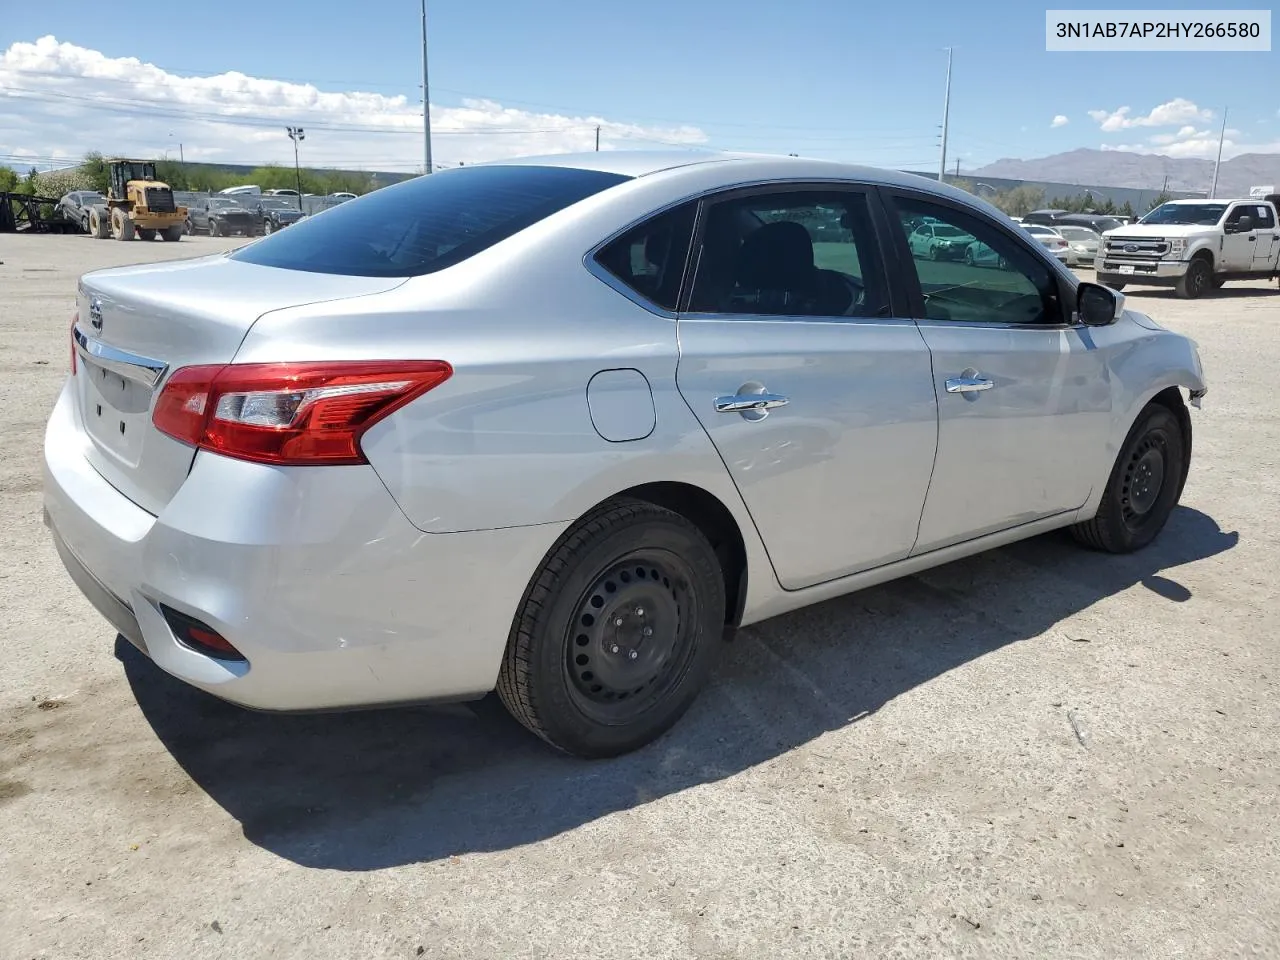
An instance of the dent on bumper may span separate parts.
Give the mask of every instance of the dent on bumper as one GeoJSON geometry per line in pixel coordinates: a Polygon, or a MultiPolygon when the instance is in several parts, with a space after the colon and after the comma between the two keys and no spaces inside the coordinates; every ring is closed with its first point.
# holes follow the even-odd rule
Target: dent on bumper
{"type": "Polygon", "coordinates": [[[72,579],[116,629],[142,647],[162,669],[224,699],[265,710],[323,709],[475,696],[492,689],[513,617],[530,576],[565,524],[448,534],[425,534],[411,526],[369,466],[278,469],[200,453],[186,482],[157,518],[145,513],[108,485],[86,461],[68,395],[64,391],[46,434],[44,470],[47,519],[72,579]],[[248,663],[220,661],[179,644],[160,611],[162,603],[204,621],[244,653],[248,663]]]}

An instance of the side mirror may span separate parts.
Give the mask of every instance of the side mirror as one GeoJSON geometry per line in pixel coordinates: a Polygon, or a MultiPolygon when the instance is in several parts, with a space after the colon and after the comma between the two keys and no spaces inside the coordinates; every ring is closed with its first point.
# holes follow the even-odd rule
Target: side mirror
{"type": "Polygon", "coordinates": [[[1242,215],[1237,221],[1234,232],[1243,233],[1250,232],[1254,227],[1254,223],[1253,218],[1249,215],[1242,215]]]}
{"type": "Polygon", "coordinates": [[[1111,325],[1122,316],[1124,308],[1124,296],[1120,293],[1102,285],[1089,282],[1081,282],[1077,289],[1077,314],[1084,325],[1098,327],[1111,325]]]}

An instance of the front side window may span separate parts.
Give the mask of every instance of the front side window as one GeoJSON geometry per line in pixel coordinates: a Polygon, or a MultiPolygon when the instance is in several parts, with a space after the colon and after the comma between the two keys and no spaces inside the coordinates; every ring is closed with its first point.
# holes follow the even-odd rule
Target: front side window
{"type": "Polygon", "coordinates": [[[926,250],[917,243],[908,243],[924,301],[924,315],[926,319],[1007,324],[1057,324],[1063,322],[1055,278],[1050,268],[998,228],[979,217],[915,198],[900,198],[895,201],[904,232],[912,239],[909,225],[922,215],[935,219],[938,239],[926,250]]]}
{"type": "Polygon", "coordinates": [[[597,262],[637,294],[669,312],[676,309],[698,203],[693,201],[658,215],[633,228],[610,243],[597,254],[597,262]]]}
{"type": "Polygon", "coordinates": [[[865,193],[850,190],[816,189],[744,196],[711,204],[707,211],[690,305],[692,312],[725,314],[837,318],[887,316],[889,308],[879,253],[865,193]]]}
{"type": "Polygon", "coordinates": [[[427,274],[452,266],[577,202],[631,178],[622,175],[582,169],[514,164],[457,167],[381,189],[332,207],[317,216],[302,219],[286,231],[276,232],[231,254],[231,259],[262,265],[309,272],[369,277],[409,277],[427,274]]]}

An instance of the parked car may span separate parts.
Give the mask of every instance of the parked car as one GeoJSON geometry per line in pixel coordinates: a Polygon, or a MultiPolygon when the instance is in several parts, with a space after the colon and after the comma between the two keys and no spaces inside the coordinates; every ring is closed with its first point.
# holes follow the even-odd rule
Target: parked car
{"type": "Polygon", "coordinates": [[[349,192],[335,192],[328,194],[328,197],[340,200],[346,200],[355,199],[357,195],[349,192]]]}
{"type": "Polygon", "coordinates": [[[303,212],[293,203],[284,198],[274,197],[264,197],[257,205],[256,210],[259,221],[258,232],[265,235],[273,233],[298,221],[304,216],[303,212]]]}
{"type": "Polygon", "coordinates": [[[264,195],[268,196],[299,197],[300,195],[297,190],[285,188],[278,188],[265,191],[264,195]]]}
{"type": "Polygon", "coordinates": [[[1055,229],[1032,223],[1022,223],[1022,229],[1032,236],[1054,256],[1063,262],[1067,262],[1070,254],[1068,241],[1055,229]]]}
{"type": "Polygon", "coordinates": [[[518,720],[555,747],[590,758],[620,754],[662,735],[690,705],[736,627],[1060,527],[1095,549],[1125,554],[1152,542],[1179,500],[1191,457],[1191,412],[1207,391],[1194,342],[1125,307],[1124,294],[1079,279],[1028,235],[961,190],[896,172],[792,158],[611,151],[458,167],[372,192],[221,257],[93,271],[79,281],[70,374],[48,422],[43,454],[45,518],[69,575],[119,632],[175,677],[232,702],[278,712],[479,697],[494,689],[518,720]],[[923,216],[997,252],[1005,266],[978,270],[912,256],[903,222],[923,216]],[[840,236],[815,244],[809,224],[839,222],[840,236]]]}
{"type": "Polygon", "coordinates": [[[1004,257],[988,245],[975,239],[966,249],[963,258],[966,264],[972,266],[993,266],[1003,269],[1007,266],[1004,257]]]}
{"type": "Polygon", "coordinates": [[[204,231],[211,236],[229,236],[233,235],[252,236],[258,231],[258,220],[255,212],[240,201],[249,197],[242,198],[216,196],[201,199],[188,209],[188,233],[204,231]]]}
{"type": "Polygon", "coordinates": [[[1066,261],[1070,266],[1092,266],[1096,259],[1101,241],[1101,236],[1089,228],[1067,224],[1062,224],[1054,229],[1068,242],[1068,255],[1066,261]]]}
{"type": "Polygon", "coordinates": [[[931,260],[959,260],[965,258],[968,246],[973,243],[975,238],[962,230],[943,222],[925,221],[914,227],[908,235],[908,246],[913,257],[924,257],[931,260]]]}
{"type": "Polygon", "coordinates": [[[89,232],[89,216],[90,210],[94,205],[106,205],[106,198],[100,193],[96,191],[74,191],[62,196],[57,205],[57,212],[65,219],[78,224],[83,232],[89,232]]]}

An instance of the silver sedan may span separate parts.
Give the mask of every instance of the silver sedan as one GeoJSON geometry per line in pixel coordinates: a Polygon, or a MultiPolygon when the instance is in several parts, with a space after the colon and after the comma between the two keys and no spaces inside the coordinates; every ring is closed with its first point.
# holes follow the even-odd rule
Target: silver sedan
{"type": "Polygon", "coordinates": [[[1070,528],[1088,547],[1118,553],[1140,549],[1158,535],[1179,499],[1190,462],[1192,405],[1206,392],[1195,344],[1125,306],[1122,294],[1078,279],[995,209],[961,191],[903,174],[792,158],[608,152],[486,164],[439,172],[348,201],[227,255],[106,270],[83,276],[70,329],[72,369],[48,423],[44,453],[46,519],[69,574],[113,626],[173,676],[227,700],[263,710],[306,710],[479,697],[494,689],[519,721],[554,746],[588,758],[621,754],[659,737],[690,705],[734,628],[1055,528],[1070,528]],[[913,256],[908,237],[924,222],[969,237],[994,252],[982,265],[913,256]]]}

